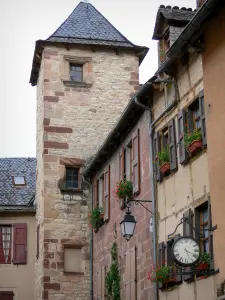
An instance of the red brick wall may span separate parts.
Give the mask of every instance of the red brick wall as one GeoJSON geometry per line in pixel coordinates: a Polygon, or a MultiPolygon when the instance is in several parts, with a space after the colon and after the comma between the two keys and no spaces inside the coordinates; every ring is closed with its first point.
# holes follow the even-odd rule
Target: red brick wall
{"type": "MultiPolygon", "coordinates": [[[[113,243],[116,242],[118,247],[118,260],[121,276],[121,299],[128,300],[125,294],[125,284],[124,280],[126,269],[126,258],[125,254],[135,246],[136,248],[137,284],[137,298],[133,298],[131,299],[143,300],[150,299],[153,292],[151,282],[147,280],[147,274],[150,270],[152,266],[152,237],[149,228],[150,216],[149,212],[139,205],[132,204],[132,213],[135,217],[137,222],[134,235],[128,243],[121,235],[120,223],[127,209],[121,210],[114,194],[113,191],[119,179],[119,153],[123,145],[126,145],[132,137],[133,133],[140,129],[140,159],[141,181],[141,191],[137,198],[143,200],[151,200],[151,191],[149,165],[149,147],[148,126],[149,118],[147,113],[144,113],[140,120],[114,154],[112,158],[99,171],[96,177],[100,175],[107,167],[110,163],[110,210],[110,219],[108,223],[104,224],[94,236],[94,290],[95,300],[97,293],[97,272],[105,266],[107,271],[109,263],[110,250],[113,243]]],[[[148,208],[151,209],[151,203],[147,203],[148,208]]]]}

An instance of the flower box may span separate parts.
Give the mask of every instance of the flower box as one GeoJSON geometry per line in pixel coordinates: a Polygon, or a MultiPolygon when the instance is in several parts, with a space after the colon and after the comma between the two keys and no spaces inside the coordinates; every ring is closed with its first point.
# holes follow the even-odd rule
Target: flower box
{"type": "Polygon", "coordinates": [[[197,270],[207,270],[209,266],[209,264],[207,263],[201,263],[197,266],[197,270]]]}
{"type": "Polygon", "coordinates": [[[193,155],[197,152],[202,148],[202,141],[200,140],[194,140],[192,143],[187,146],[187,149],[191,156],[192,155],[193,155]]]}
{"type": "Polygon", "coordinates": [[[165,162],[164,164],[160,166],[160,172],[164,175],[170,172],[170,163],[169,162],[165,162]]]}

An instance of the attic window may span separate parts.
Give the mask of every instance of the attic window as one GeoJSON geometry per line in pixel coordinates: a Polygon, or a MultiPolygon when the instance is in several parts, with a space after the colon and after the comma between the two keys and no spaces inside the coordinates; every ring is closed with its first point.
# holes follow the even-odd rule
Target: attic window
{"type": "Polygon", "coordinates": [[[14,176],[12,177],[13,181],[13,185],[16,186],[24,186],[26,185],[25,176],[14,176]]]}

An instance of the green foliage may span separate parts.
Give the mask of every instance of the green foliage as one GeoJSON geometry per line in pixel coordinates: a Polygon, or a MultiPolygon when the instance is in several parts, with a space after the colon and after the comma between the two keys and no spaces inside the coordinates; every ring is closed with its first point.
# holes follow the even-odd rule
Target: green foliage
{"type": "Polygon", "coordinates": [[[220,286],[217,290],[217,297],[221,297],[221,296],[225,295],[225,280],[221,282],[220,285],[220,286]]]}
{"type": "Polygon", "coordinates": [[[165,163],[170,161],[169,152],[169,147],[167,147],[169,146],[165,147],[162,151],[158,153],[159,163],[161,167],[164,163],[165,163]]]}
{"type": "Polygon", "coordinates": [[[112,262],[109,272],[107,273],[105,282],[106,288],[106,299],[109,300],[120,300],[120,277],[118,265],[117,260],[117,245],[115,242],[112,246],[111,250],[112,262]]]}
{"type": "Polygon", "coordinates": [[[116,194],[119,199],[125,198],[126,197],[131,198],[133,194],[133,186],[131,181],[127,180],[124,180],[119,183],[118,184],[116,188],[116,194]]]}
{"type": "Polygon", "coordinates": [[[193,141],[198,140],[198,141],[202,139],[202,135],[200,130],[196,130],[190,133],[186,133],[184,136],[184,142],[186,149],[193,141]]]}
{"type": "Polygon", "coordinates": [[[104,223],[103,211],[102,208],[96,208],[94,209],[93,209],[91,213],[89,215],[89,222],[91,227],[97,230],[101,227],[104,223]]]}
{"type": "Polygon", "coordinates": [[[151,280],[158,283],[164,284],[169,278],[169,277],[172,267],[167,266],[163,265],[164,266],[154,268],[153,273],[151,277],[151,280]]]}
{"type": "Polygon", "coordinates": [[[210,264],[210,257],[208,253],[206,252],[204,252],[200,254],[199,263],[200,264],[210,264]]]}

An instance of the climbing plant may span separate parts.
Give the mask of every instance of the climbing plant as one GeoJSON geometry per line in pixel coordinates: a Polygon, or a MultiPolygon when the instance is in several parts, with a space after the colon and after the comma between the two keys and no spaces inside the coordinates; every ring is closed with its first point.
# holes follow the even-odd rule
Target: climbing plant
{"type": "Polygon", "coordinates": [[[106,282],[105,280],[106,290],[106,299],[109,300],[120,300],[120,277],[118,264],[117,259],[117,244],[114,242],[111,249],[112,265],[111,263],[110,269],[106,276],[106,282]]]}

